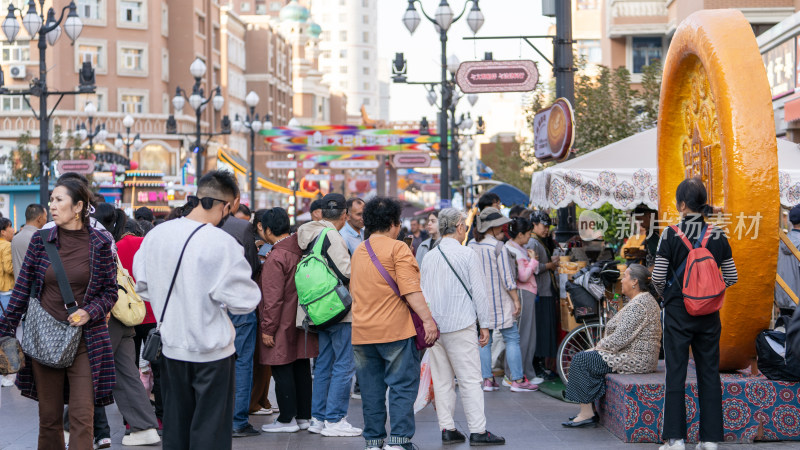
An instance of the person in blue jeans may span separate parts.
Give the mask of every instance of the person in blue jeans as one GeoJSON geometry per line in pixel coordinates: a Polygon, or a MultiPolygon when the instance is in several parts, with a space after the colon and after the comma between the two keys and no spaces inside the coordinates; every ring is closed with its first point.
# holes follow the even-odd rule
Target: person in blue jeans
{"type": "MultiPolygon", "coordinates": [[[[346,420],[349,404],[350,388],[355,371],[351,334],[352,313],[348,313],[340,322],[318,331],[319,347],[319,355],[315,361],[312,391],[312,418],[308,428],[309,432],[335,437],[351,437],[360,435],[362,430],[354,427],[346,420]]],[[[321,199],[322,220],[305,223],[298,230],[298,246],[306,252],[310,251],[324,230],[329,229],[322,244],[322,253],[330,269],[346,287],[350,281],[350,254],[346,243],[339,232],[346,224],[348,217],[347,201],[343,195],[332,192],[321,199]]]]}

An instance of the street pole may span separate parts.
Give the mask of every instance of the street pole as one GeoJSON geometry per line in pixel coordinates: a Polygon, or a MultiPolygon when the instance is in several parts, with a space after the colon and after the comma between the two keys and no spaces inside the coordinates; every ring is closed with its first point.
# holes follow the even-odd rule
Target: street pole
{"type": "Polygon", "coordinates": [[[203,163],[201,153],[202,153],[201,144],[201,113],[200,108],[195,108],[196,117],[195,140],[196,160],[196,176],[198,180],[203,174],[203,170],[202,165],[203,163]]]}
{"type": "Polygon", "coordinates": [[[45,205],[49,205],[49,168],[50,164],[48,144],[49,127],[49,123],[47,103],[47,87],[46,80],[47,72],[45,56],[47,47],[46,33],[39,33],[38,45],[39,53],[39,84],[41,88],[39,115],[40,121],[39,151],[40,171],[40,204],[45,205]]]}
{"type": "Polygon", "coordinates": [[[440,176],[440,198],[442,201],[449,200],[450,196],[448,156],[448,136],[447,109],[451,99],[451,93],[447,83],[447,67],[446,52],[447,34],[446,30],[440,28],[441,52],[441,79],[442,99],[440,107],[439,125],[440,143],[439,157],[441,169],[440,176]]]}
{"type": "Polygon", "coordinates": [[[456,103],[451,101],[450,112],[450,133],[452,141],[452,148],[450,154],[450,173],[453,181],[459,181],[459,171],[460,173],[458,152],[459,150],[459,144],[457,138],[458,127],[456,125],[456,103]]]}
{"type": "Polygon", "coordinates": [[[250,110],[251,126],[249,127],[250,135],[250,205],[252,210],[255,211],[256,176],[255,175],[255,131],[252,126],[252,121],[255,120],[255,107],[251,105],[250,110]]]}
{"type": "MultiPolygon", "coordinates": [[[[574,105],[574,75],[572,41],[571,0],[556,1],[556,33],[554,61],[554,68],[556,79],[556,97],[566,99],[574,105]]],[[[575,207],[571,206],[559,208],[557,214],[557,226],[555,234],[556,241],[565,242],[576,234],[575,207]]]]}

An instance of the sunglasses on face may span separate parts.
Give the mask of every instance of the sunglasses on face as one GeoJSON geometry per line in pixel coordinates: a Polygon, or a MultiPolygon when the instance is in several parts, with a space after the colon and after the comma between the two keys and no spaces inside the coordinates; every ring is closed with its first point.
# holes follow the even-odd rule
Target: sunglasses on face
{"type": "Polygon", "coordinates": [[[193,207],[195,207],[199,204],[206,210],[210,210],[213,206],[215,201],[223,204],[223,206],[230,203],[227,201],[211,197],[207,197],[199,198],[195,196],[187,196],[187,203],[193,207]]]}

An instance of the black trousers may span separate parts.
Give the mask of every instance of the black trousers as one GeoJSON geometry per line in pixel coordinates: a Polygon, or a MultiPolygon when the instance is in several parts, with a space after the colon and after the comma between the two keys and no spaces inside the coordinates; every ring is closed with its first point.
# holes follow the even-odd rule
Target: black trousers
{"type": "Polygon", "coordinates": [[[699,441],[710,442],[723,442],[723,426],[721,382],[719,372],[719,361],[720,357],[719,344],[721,328],[719,313],[702,316],[692,316],[687,313],[682,300],[669,302],[664,310],[663,339],[666,370],[666,391],[664,413],[663,439],[686,439],[687,433],[685,394],[685,384],[690,346],[696,366],[699,401],[699,441]]]}
{"type": "Polygon", "coordinates": [[[275,386],[275,392],[280,412],[278,421],[282,423],[289,423],[294,418],[307,420],[311,419],[312,385],[312,379],[309,359],[300,359],[285,365],[271,365],[275,386]]]}
{"type": "Polygon", "coordinates": [[[177,450],[230,450],[232,446],[232,433],[235,355],[220,360],[203,363],[196,363],[169,359],[164,356],[160,358],[164,406],[162,445],[164,449],[177,450]]]}

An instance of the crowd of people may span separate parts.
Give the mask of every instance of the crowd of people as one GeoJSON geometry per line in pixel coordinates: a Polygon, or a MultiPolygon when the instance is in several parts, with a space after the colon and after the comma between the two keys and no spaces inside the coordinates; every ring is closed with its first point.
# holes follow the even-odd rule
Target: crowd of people
{"type": "MultiPolygon", "coordinates": [[[[115,401],[127,425],[123,445],[161,444],[168,449],[226,449],[234,438],[304,430],[330,437],[364,437],[366,449],[411,449],[415,432],[414,405],[419,391],[421,353],[428,352],[439,427],[443,444],[501,445],[505,439],[488,431],[483,397],[506,386],[511,392],[530,393],[554,374],[558,339],[559,260],[548,213],[517,208],[504,216],[497,195],[482,195],[473,221],[464,212],[451,208],[431,212],[404,229],[399,201],[381,196],[366,200],[330,193],[310,204],[311,221],[294,228],[283,207],[254,211],[241,204],[239,186],[230,172],[211,171],[198,180],[196,194],[162,220],[143,207],[132,218],[91,192],[84,176],[69,173],[59,177],[47,211],[43,205],[28,205],[25,224],[17,233],[8,219],[0,219],[0,336],[26,335],[25,327],[48,336],[33,323],[23,325],[22,316],[35,307],[80,330],[73,358],[64,367],[51,367],[31,359],[18,374],[2,378],[3,387],[15,382],[23,395],[39,402],[39,449],[110,448],[111,440],[104,408],[115,401]],[[124,269],[133,277],[147,311],[141,325],[127,326],[111,313],[118,296],[117,271],[124,269]],[[351,395],[362,400],[364,429],[353,426],[347,419],[351,395]],[[303,277],[324,276],[334,287],[318,295],[308,292],[303,277]],[[311,305],[325,301],[343,308],[334,318],[319,321],[311,305]],[[456,384],[468,422],[468,437],[455,426],[456,384]],[[249,422],[252,415],[273,415],[275,419],[258,429],[249,422]],[[272,379],[277,406],[267,396],[272,379]],[[387,434],[387,390],[390,426],[387,434]]],[[[607,325],[605,337],[593,348],[574,356],[565,398],[580,404],[579,412],[562,425],[570,429],[597,425],[598,417],[592,406],[603,394],[605,373],[651,373],[657,366],[662,334],[660,301],[663,297],[667,387],[664,427],[665,449],[682,449],[686,430],[683,394],[689,346],[697,362],[702,416],[699,438],[710,448],[723,437],[719,393],[719,313],[700,317],[687,314],[680,288],[667,280],[689,253],[675,231],[663,234],[653,269],[632,263],[622,275],[622,292],[630,301],[607,325]]],[[[687,179],[677,191],[677,206],[685,218],[679,229],[694,241],[689,221],[699,221],[705,234],[706,194],[702,183],[687,179]]],[[[723,234],[714,232],[708,248],[718,262],[727,286],[736,282],[736,269],[723,234]]]]}

